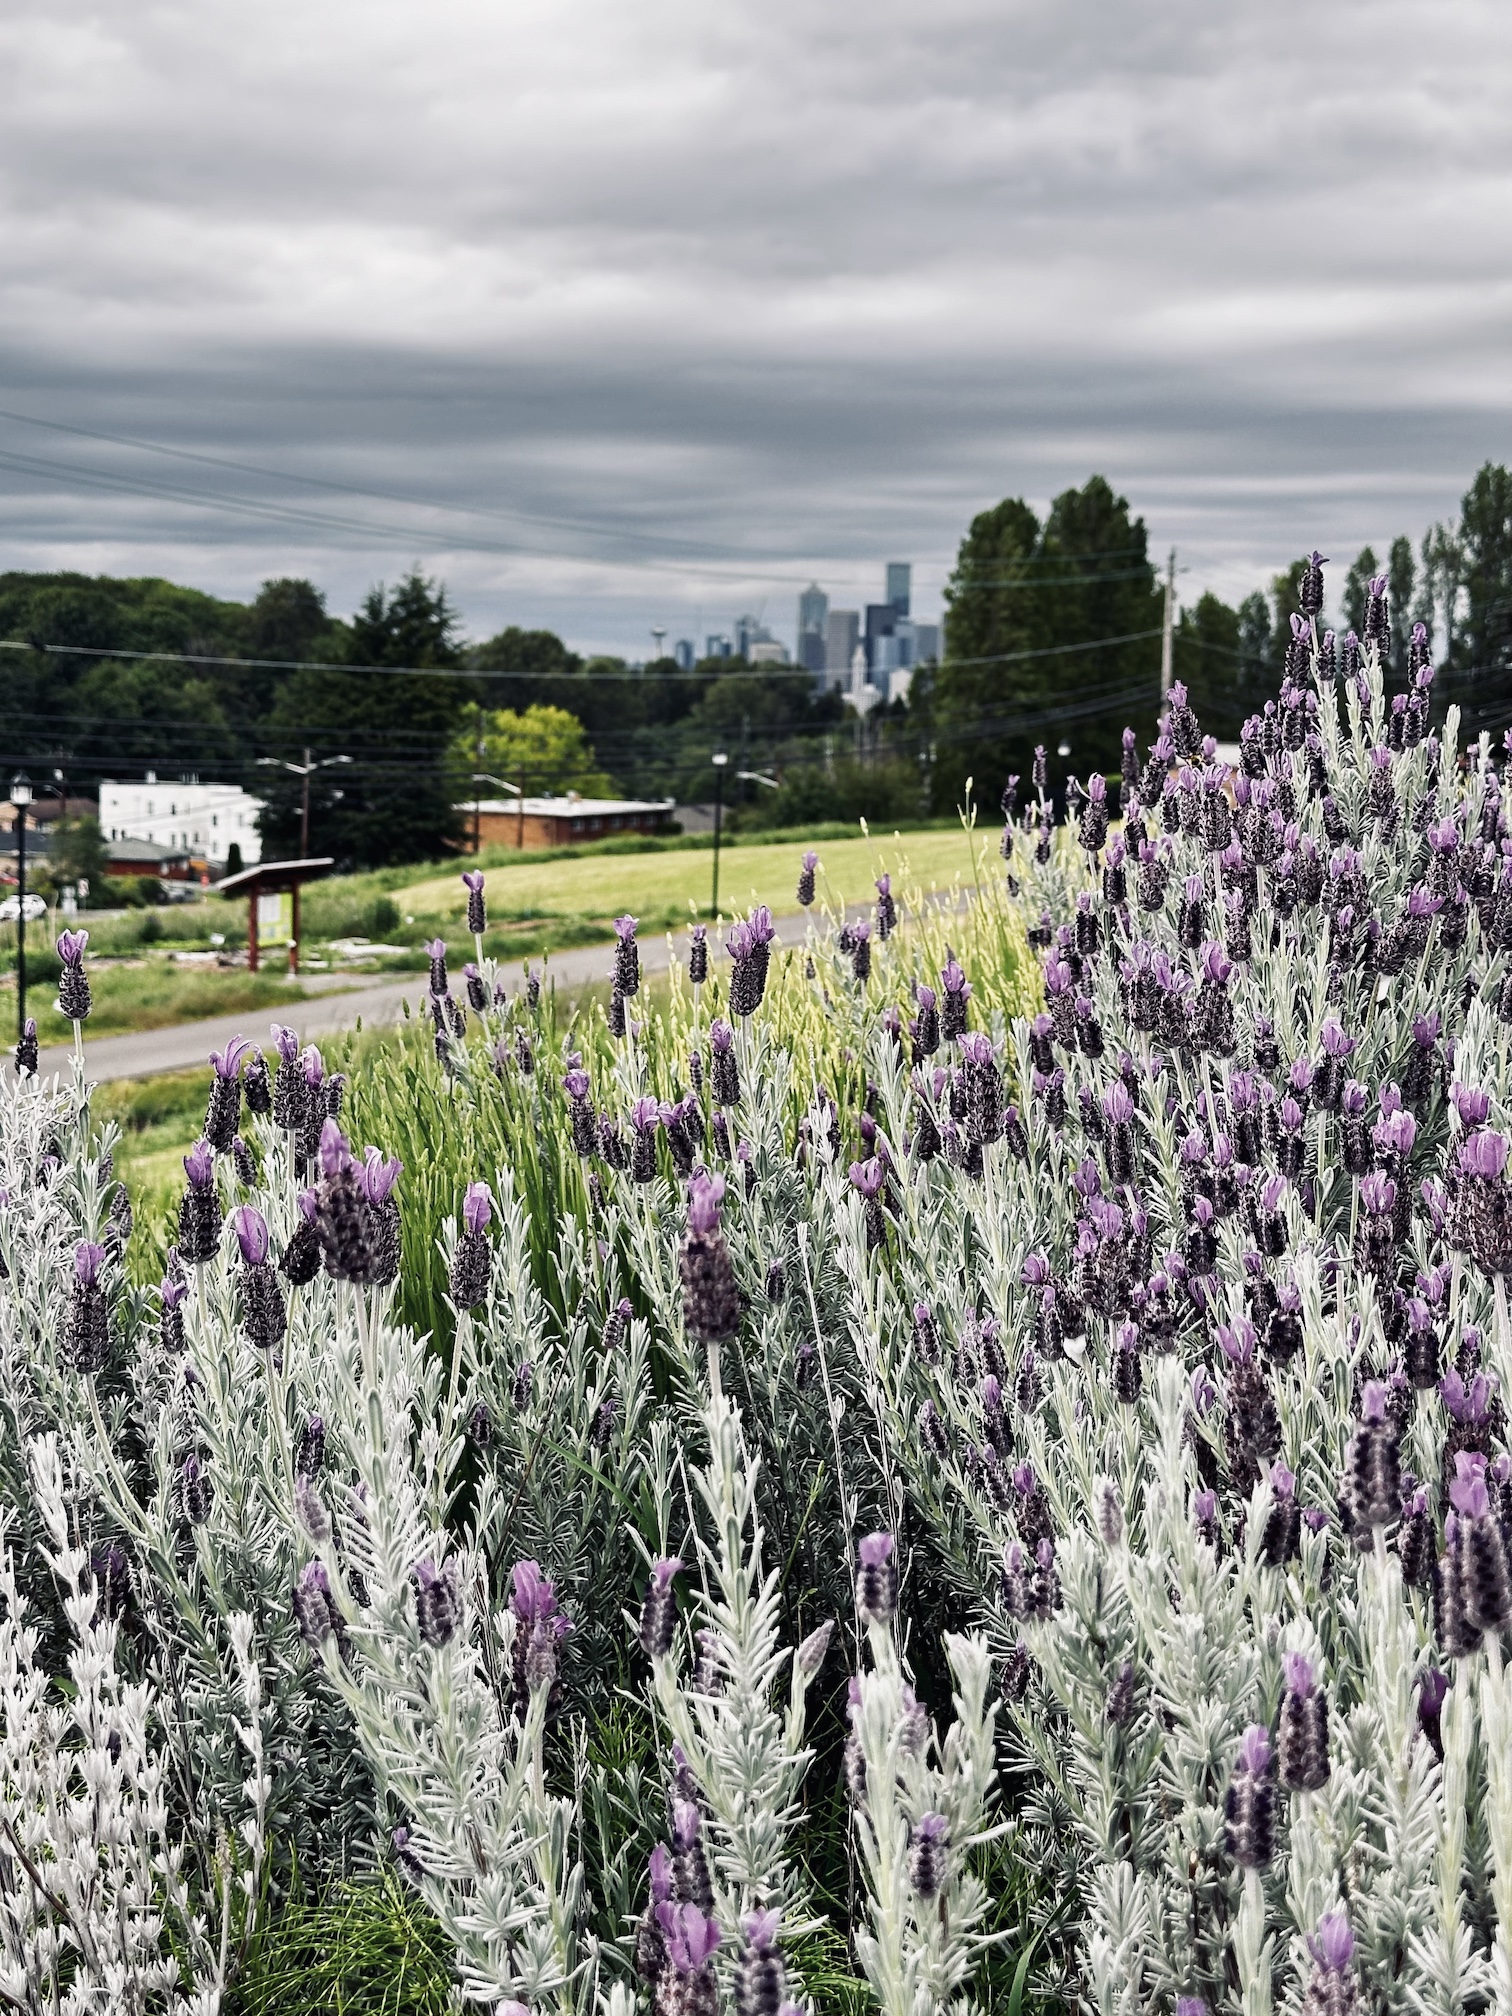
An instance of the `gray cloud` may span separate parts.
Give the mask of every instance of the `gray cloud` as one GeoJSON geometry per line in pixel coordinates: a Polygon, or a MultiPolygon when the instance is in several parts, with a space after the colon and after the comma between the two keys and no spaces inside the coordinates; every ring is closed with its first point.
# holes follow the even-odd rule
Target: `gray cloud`
{"type": "Polygon", "coordinates": [[[275,570],[312,573],[340,607],[414,558],[445,573],[476,632],[508,620],[551,623],[581,645],[639,651],[653,621],[690,635],[761,599],[781,627],[810,571],[846,599],[875,595],[884,558],[913,556],[929,604],[970,514],[1009,492],[1039,500],[1101,468],[1190,567],[1184,583],[1241,593],[1308,543],[1343,556],[1449,513],[1480,460],[1509,458],[1512,13],[1469,0],[1307,7],[1294,0],[938,4],[556,0],[133,5],[18,0],[0,23],[0,403],[15,411],[263,467],[263,477],[0,422],[0,527],[7,565],[163,571],[235,595],[275,570]]]}

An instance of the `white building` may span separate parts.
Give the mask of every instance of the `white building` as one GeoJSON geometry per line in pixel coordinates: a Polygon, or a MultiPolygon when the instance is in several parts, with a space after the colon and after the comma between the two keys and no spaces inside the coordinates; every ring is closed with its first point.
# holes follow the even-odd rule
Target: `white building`
{"type": "Polygon", "coordinates": [[[167,780],[162,782],[150,771],[143,782],[101,782],[99,822],[105,841],[136,839],[182,849],[213,864],[224,864],[234,843],[239,849],[244,867],[260,862],[261,840],[256,823],[262,802],[235,785],[167,780]]]}

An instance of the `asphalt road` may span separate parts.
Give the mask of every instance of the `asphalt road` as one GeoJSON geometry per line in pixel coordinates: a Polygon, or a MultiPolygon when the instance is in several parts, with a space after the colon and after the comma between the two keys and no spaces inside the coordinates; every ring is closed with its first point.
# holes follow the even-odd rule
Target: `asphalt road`
{"type": "MultiPolygon", "coordinates": [[[[399,1022],[407,999],[412,1013],[423,1012],[428,987],[424,974],[358,981],[348,992],[317,992],[299,1004],[284,1004],[274,1011],[210,1018],[167,1028],[91,1040],[85,1024],[86,1073],[94,1082],[141,1077],[205,1066],[211,1051],[221,1048],[239,1034],[265,1045],[272,1021],[283,1021],[306,1042],[353,1028],[360,1019],[365,1028],[399,1022]]],[[[562,950],[528,962],[544,980],[570,992],[609,978],[613,955],[612,942],[562,950]]],[[[667,971],[671,955],[669,940],[664,935],[640,941],[641,971],[651,974],[667,971]]],[[[67,1072],[71,1066],[72,1048],[59,1046],[40,1053],[39,1073],[67,1072]]],[[[779,942],[799,942],[808,919],[801,914],[776,921],[779,942]]],[[[500,973],[511,990],[523,983],[526,961],[503,964],[500,973]]],[[[725,959],[723,936],[710,933],[711,957],[725,959]]],[[[680,954],[686,953],[686,932],[677,941],[680,954]]]]}

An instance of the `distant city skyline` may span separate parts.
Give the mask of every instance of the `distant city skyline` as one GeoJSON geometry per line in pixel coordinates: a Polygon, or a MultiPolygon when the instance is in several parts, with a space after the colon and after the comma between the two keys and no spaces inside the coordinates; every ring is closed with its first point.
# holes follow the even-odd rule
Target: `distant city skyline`
{"type": "Polygon", "coordinates": [[[751,665],[785,666],[808,671],[822,690],[839,691],[857,697],[864,686],[886,699],[906,697],[913,669],[940,657],[942,625],[914,620],[912,612],[912,562],[888,561],[883,570],[884,600],[852,611],[833,606],[825,588],[811,580],[797,598],[792,649],[764,622],[748,613],[738,617],[728,632],[706,632],[701,645],[695,637],[676,638],[666,650],[683,670],[698,662],[742,657],[751,665]]]}

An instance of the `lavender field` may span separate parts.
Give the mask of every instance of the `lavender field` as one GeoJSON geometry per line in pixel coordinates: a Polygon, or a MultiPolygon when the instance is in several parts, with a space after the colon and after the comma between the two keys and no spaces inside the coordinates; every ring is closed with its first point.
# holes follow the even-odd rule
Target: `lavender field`
{"type": "Polygon", "coordinates": [[[1057,818],[1043,775],[1006,782],[998,871],[954,907],[882,876],[868,925],[825,910],[822,861],[793,859],[808,944],[775,953],[764,909],[727,928],[728,963],[695,930],[667,994],[648,1006],[632,917],[620,920],[608,1009],[565,1020],[549,987],[495,991],[480,876],[465,887],[477,958],[457,974],[434,946],[430,1017],[347,1072],[282,1032],[222,1052],[175,1223],[137,1226],[89,1092],[87,942],[64,938],[59,998],[79,1041],[72,1080],[41,1082],[24,1040],[0,1099],[0,2007],[36,2012],[489,2008],[507,2016],[1083,2009],[1102,2016],[1512,2010],[1512,1458],[1507,1451],[1512,843],[1503,752],[1438,708],[1423,636],[1391,693],[1385,581],[1372,583],[1362,636],[1321,633],[1318,557],[1302,577],[1284,684],[1226,766],[1177,685],[1152,743],[1126,733],[1122,779],[1087,778],[1057,818]],[[353,1946],[346,1986],[279,1945],[318,1908],[353,1946]]]}

